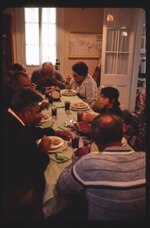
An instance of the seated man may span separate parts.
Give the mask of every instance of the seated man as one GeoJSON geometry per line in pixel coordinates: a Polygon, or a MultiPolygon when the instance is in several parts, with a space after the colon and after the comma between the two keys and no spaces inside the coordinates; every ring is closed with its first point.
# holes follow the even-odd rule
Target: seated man
{"type": "Polygon", "coordinates": [[[15,92],[19,90],[23,87],[32,87],[31,81],[29,77],[26,72],[22,71],[16,71],[12,73],[10,79],[9,84],[4,88],[3,93],[3,98],[4,96],[3,103],[3,108],[6,109],[10,106],[12,97],[15,92]]]}
{"type": "MultiPolygon", "coordinates": [[[[11,106],[8,110],[4,110],[2,118],[2,123],[1,125],[3,134],[2,139],[2,165],[3,195],[3,199],[4,217],[10,219],[24,218],[26,218],[27,214],[31,218],[33,210],[42,210],[42,202],[44,189],[45,185],[44,172],[49,162],[49,157],[47,152],[50,147],[50,139],[45,135],[57,135],[67,140],[68,138],[72,137],[71,133],[67,131],[60,131],[62,130],[55,131],[51,128],[39,128],[31,125],[35,120],[40,107],[39,103],[43,100],[42,96],[34,90],[30,88],[24,87],[14,94],[12,98],[12,102],[11,106]],[[38,148],[36,140],[42,138],[38,148]]],[[[37,214],[38,217],[42,216],[42,211],[41,214],[37,214]]]]}
{"type": "Polygon", "coordinates": [[[5,110],[2,117],[2,133],[3,131],[2,140],[2,168],[3,192],[2,203],[4,211],[4,218],[11,219],[19,219],[23,218],[27,219],[31,219],[37,214],[38,217],[42,216],[41,209],[42,211],[42,201],[45,184],[44,172],[50,160],[48,155],[48,151],[50,147],[50,139],[44,135],[38,147],[33,135],[28,126],[30,126],[35,119],[39,108],[39,104],[42,100],[42,97],[34,90],[30,88],[22,88],[13,96],[11,108],[8,109],[8,111],[5,110]]]}
{"type": "MultiPolygon", "coordinates": [[[[11,75],[11,80],[9,86],[6,86],[8,87],[4,89],[3,94],[4,99],[3,100],[3,109],[6,110],[11,106],[11,101],[14,94],[24,87],[26,87],[31,88],[32,86],[31,79],[30,81],[29,75],[22,71],[17,71],[11,75]]],[[[63,130],[64,131],[57,130],[59,131],[55,131],[51,128],[39,128],[34,126],[42,119],[43,115],[41,112],[46,107],[47,103],[42,98],[42,102],[40,102],[40,107],[37,113],[36,112],[36,116],[30,127],[30,131],[34,132],[33,133],[33,136],[37,139],[41,138],[44,135],[53,135],[55,134],[59,136],[65,138],[63,139],[68,139],[72,136],[69,131],[63,130]]]]}
{"type": "Polygon", "coordinates": [[[19,71],[27,72],[26,71],[26,69],[24,65],[20,63],[13,63],[10,67],[10,68],[4,71],[2,75],[3,79],[2,77],[3,81],[3,89],[5,89],[5,87],[9,86],[9,85],[11,81],[11,76],[14,72],[19,71]]]}
{"type": "MultiPolygon", "coordinates": [[[[14,68],[13,67],[14,71],[12,69],[9,73],[9,82],[8,80],[6,85],[4,80],[3,87],[3,108],[6,109],[10,106],[11,100],[14,93],[18,91],[23,87],[30,87],[34,89],[35,89],[35,84],[34,86],[32,82],[31,84],[31,81],[28,75],[24,70],[20,71],[14,68]]],[[[13,66],[15,65],[16,67],[15,63],[13,66]]],[[[5,78],[5,75],[4,76],[5,78]]]]}
{"type": "Polygon", "coordinates": [[[145,188],[146,184],[145,173],[145,152],[140,152],[138,153],[126,146],[122,146],[121,141],[123,134],[123,125],[122,120],[119,116],[112,114],[105,114],[96,116],[92,123],[92,137],[100,152],[90,153],[77,160],[70,166],[65,169],[58,179],[57,188],[60,193],[67,194],[74,194],[83,199],[85,199],[88,205],[88,220],[110,221],[117,220],[143,220],[145,215],[145,188]]]}
{"type": "Polygon", "coordinates": [[[42,64],[42,68],[34,71],[32,74],[31,79],[32,83],[35,83],[37,85],[37,89],[43,91],[43,87],[56,86],[60,88],[60,89],[64,89],[65,87],[65,81],[59,71],[55,70],[53,64],[50,62],[45,62],[42,64]]]}
{"type": "MultiPolygon", "coordinates": [[[[10,107],[11,103],[11,100],[14,94],[22,88],[25,87],[29,87],[35,89],[31,82],[31,81],[27,73],[23,71],[18,71],[17,68],[15,72],[15,69],[14,72],[10,74],[10,76],[9,83],[5,86],[3,83],[3,109],[7,109],[6,110],[10,107]]],[[[38,123],[41,119],[43,116],[40,112],[41,111],[46,107],[47,104],[48,103],[43,100],[41,103],[40,107],[39,114],[38,112],[36,118],[35,123],[38,123]]],[[[16,67],[16,64],[12,65],[16,67]]],[[[12,68],[14,69],[16,68],[12,68]]]]}

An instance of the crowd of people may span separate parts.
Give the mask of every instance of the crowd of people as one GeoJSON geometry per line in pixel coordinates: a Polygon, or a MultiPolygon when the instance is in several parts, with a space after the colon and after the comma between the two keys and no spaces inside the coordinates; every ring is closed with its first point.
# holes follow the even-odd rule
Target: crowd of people
{"type": "Polygon", "coordinates": [[[47,136],[52,135],[56,135],[66,139],[72,138],[72,132],[60,129],[56,131],[52,128],[41,128],[37,127],[36,123],[41,120],[42,116],[41,112],[45,107],[42,95],[45,87],[56,86],[60,89],[68,88],[77,90],[77,95],[93,109],[93,113],[83,112],[83,120],[91,123],[91,137],[97,146],[98,151],[94,153],[82,154],[73,160],[72,164],[63,171],[58,180],[57,189],[60,194],[72,194],[86,202],[88,211],[87,220],[118,220],[129,220],[144,219],[145,215],[145,183],[146,121],[146,89],[143,93],[142,98],[143,109],[140,115],[135,117],[129,125],[125,124],[123,113],[120,106],[118,89],[109,86],[101,89],[99,97],[96,83],[88,71],[88,67],[84,62],[80,61],[72,65],[72,78],[70,75],[65,79],[59,71],[55,70],[52,62],[44,62],[40,69],[33,72],[31,78],[29,76],[24,65],[20,63],[13,64],[9,70],[3,73],[3,96],[2,129],[3,133],[2,138],[2,163],[3,197],[3,218],[10,219],[43,219],[42,206],[42,202],[45,186],[45,180],[44,173],[50,161],[48,154],[48,148],[50,148],[51,142],[47,136]],[[130,135],[131,130],[137,136],[132,150],[120,143],[125,132],[130,135]],[[38,146],[35,141],[42,138],[38,146]],[[95,110],[95,103],[99,104],[95,110]]]}

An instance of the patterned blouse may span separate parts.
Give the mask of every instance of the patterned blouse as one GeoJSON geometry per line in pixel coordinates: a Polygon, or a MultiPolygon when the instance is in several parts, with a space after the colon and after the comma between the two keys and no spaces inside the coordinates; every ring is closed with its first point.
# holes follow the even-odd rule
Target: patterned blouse
{"type": "Polygon", "coordinates": [[[136,119],[135,121],[136,125],[137,135],[135,142],[134,149],[137,151],[146,151],[146,113],[145,108],[136,119]]]}

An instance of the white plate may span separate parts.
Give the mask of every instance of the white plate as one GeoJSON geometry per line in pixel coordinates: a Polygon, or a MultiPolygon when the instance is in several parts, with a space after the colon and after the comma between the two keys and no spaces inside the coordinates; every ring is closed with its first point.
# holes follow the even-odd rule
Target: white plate
{"type": "Polygon", "coordinates": [[[64,141],[61,137],[55,136],[48,136],[49,138],[52,142],[50,149],[51,150],[61,147],[64,143],[64,141]],[[53,143],[54,141],[57,142],[58,140],[58,143],[57,144],[53,143]]]}
{"type": "Polygon", "coordinates": [[[84,108],[85,108],[89,106],[87,103],[83,102],[76,102],[78,103],[73,103],[70,105],[74,108],[79,108],[77,109],[84,108]]]}
{"type": "Polygon", "coordinates": [[[62,91],[61,89],[61,94],[65,96],[75,96],[77,93],[77,91],[72,89],[63,89],[62,91]]]}
{"type": "Polygon", "coordinates": [[[51,148],[48,152],[48,154],[52,154],[56,153],[60,152],[58,153],[63,152],[64,152],[64,151],[68,146],[68,144],[65,140],[64,143],[61,147],[52,149],[51,148]]]}
{"type": "Polygon", "coordinates": [[[127,140],[123,137],[121,141],[122,146],[126,146],[127,144],[127,140]]]}
{"type": "Polygon", "coordinates": [[[85,111],[91,108],[89,106],[85,108],[82,108],[78,109],[80,108],[75,108],[71,107],[71,110],[75,111],[82,110],[80,111],[85,111]]]}
{"type": "Polygon", "coordinates": [[[80,103],[75,103],[71,104],[71,109],[74,110],[85,110],[89,109],[89,105],[87,103],[83,102],[78,102],[80,103]]]}

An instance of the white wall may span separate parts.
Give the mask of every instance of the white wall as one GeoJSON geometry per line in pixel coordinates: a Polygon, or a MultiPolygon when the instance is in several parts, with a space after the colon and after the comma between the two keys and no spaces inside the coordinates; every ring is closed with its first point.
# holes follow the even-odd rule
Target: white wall
{"type": "Polygon", "coordinates": [[[102,34],[103,24],[103,17],[104,9],[102,8],[83,8],[85,9],[79,8],[68,8],[64,9],[64,29],[65,27],[64,36],[64,42],[65,40],[64,47],[64,75],[65,77],[72,74],[71,67],[75,62],[80,61],[85,61],[89,68],[89,72],[91,75],[93,74],[98,61],[98,59],[70,59],[68,58],[69,54],[69,42],[70,32],[75,32],[98,33],[102,34]]]}

